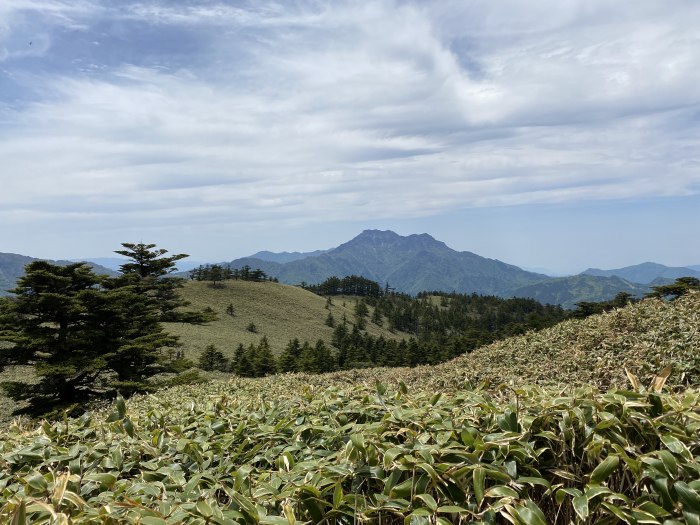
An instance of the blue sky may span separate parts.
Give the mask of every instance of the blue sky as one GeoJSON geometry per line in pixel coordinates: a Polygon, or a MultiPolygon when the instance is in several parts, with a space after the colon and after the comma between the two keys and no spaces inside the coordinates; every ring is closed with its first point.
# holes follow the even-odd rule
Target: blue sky
{"type": "Polygon", "coordinates": [[[522,266],[575,272],[590,266],[610,268],[651,260],[671,265],[700,264],[700,22],[700,4],[695,0],[438,1],[434,2],[386,1],[223,2],[211,1],[6,0],[0,6],[0,251],[55,258],[107,256],[123,242],[145,241],[204,260],[228,260],[260,250],[310,250],[336,246],[367,228],[392,229],[402,234],[426,232],[454,247],[522,266]]]}

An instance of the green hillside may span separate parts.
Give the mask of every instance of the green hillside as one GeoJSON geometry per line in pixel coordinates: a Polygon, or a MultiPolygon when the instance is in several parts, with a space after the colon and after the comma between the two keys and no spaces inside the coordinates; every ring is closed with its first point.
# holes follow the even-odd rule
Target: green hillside
{"type": "MultiPolygon", "coordinates": [[[[228,357],[232,356],[235,349],[240,343],[246,346],[258,343],[262,336],[266,336],[274,353],[279,354],[292,337],[313,343],[320,339],[330,345],[333,329],[324,323],[330,310],[337,323],[341,321],[344,314],[350,322],[354,317],[355,298],[333,298],[331,305],[326,309],[326,299],[306,290],[293,286],[269,282],[257,282],[230,280],[224,282],[220,288],[212,288],[207,282],[187,282],[181,292],[182,297],[191,302],[190,309],[212,308],[219,318],[207,325],[197,326],[172,323],[166,325],[169,332],[179,336],[187,357],[195,359],[207,345],[213,344],[228,357]],[[232,317],[225,312],[231,303],[236,313],[232,317]],[[258,332],[252,333],[247,328],[253,322],[258,332]]],[[[375,336],[383,335],[387,339],[402,338],[402,334],[397,334],[367,322],[367,332],[375,336]]]]}
{"type": "Polygon", "coordinates": [[[58,423],[15,422],[0,434],[0,523],[99,523],[155,525],[340,523],[429,524],[479,523],[488,524],[604,523],[695,524],[700,520],[700,391],[700,294],[696,293],[671,303],[653,300],[504,341],[436,367],[348,371],[325,375],[287,375],[208,382],[115,402],[112,408],[58,423]],[[639,375],[645,386],[664,365],[672,370],[666,387],[628,389],[624,367],[639,375]],[[477,381],[490,382],[490,386],[473,387],[477,381]],[[624,388],[600,392],[596,387],[624,388]]]}
{"type": "Polygon", "coordinates": [[[606,277],[581,274],[569,277],[551,278],[543,282],[513,289],[505,292],[503,296],[511,296],[532,298],[544,304],[558,304],[567,309],[574,309],[577,302],[599,302],[609,300],[619,293],[624,292],[636,297],[641,297],[651,290],[648,286],[630,282],[616,276],[606,277]]]}
{"type": "Polygon", "coordinates": [[[691,277],[700,278],[700,272],[691,268],[685,267],[669,267],[661,264],[650,262],[641,263],[641,264],[610,270],[603,270],[595,268],[589,268],[581,274],[607,277],[616,276],[631,282],[648,285],[655,284],[660,280],[668,280],[673,281],[682,277],[691,277]]]}

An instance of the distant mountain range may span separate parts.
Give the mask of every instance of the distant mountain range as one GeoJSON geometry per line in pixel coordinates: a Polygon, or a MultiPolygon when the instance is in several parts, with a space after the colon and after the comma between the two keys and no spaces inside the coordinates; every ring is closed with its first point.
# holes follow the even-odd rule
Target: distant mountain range
{"type": "MultiPolygon", "coordinates": [[[[0,296],[7,295],[7,291],[15,287],[17,279],[24,274],[24,266],[31,262],[39,259],[27,256],[9,253],[0,253],[0,296]]],[[[110,275],[114,275],[117,273],[109,268],[90,262],[88,262],[95,272],[99,274],[110,275]]],[[[64,266],[70,264],[74,261],[50,261],[64,266]]]]}
{"type": "MultiPolygon", "coordinates": [[[[391,231],[365,230],[355,238],[333,249],[308,252],[280,252],[261,251],[251,256],[222,263],[238,269],[246,265],[262,270],[286,284],[319,283],[332,276],[360,275],[391,287],[397,291],[413,294],[423,291],[440,291],[496,295],[503,297],[530,297],[544,303],[559,304],[566,308],[574,308],[577,302],[609,300],[622,291],[639,297],[648,292],[651,286],[668,283],[682,276],[700,277],[698,268],[673,268],[654,263],[648,263],[612,270],[589,269],[578,275],[566,277],[552,277],[465,251],[456,251],[427,234],[401,236],[391,231]]],[[[12,288],[16,279],[22,274],[24,265],[35,259],[25,256],[0,253],[0,291],[12,288]]],[[[99,273],[113,273],[124,260],[116,258],[89,259],[99,273]]],[[[181,264],[180,270],[184,271],[200,263],[181,264]]]]}
{"type": "Polygon", "coordinates": [[[401,236],[391,231],[366,230],[350,241],[317,256],[308,256],[285,263],[280,263],[251,257],[235,260],[227,263],[236,268],[246,264],[260,269],[286,283],[319,283],[331,276],[360,275],[383,284],[387,283],[398,291],[412,293],[428,290],[467,291],[483,294],[495,294],[506,288],[513,288],[535,283],[547,278],[547,276],[525,271],[515,266],[491,259],[484,258],[470,252],[456,252],[428,234],[401,236]]]}
{"type": "Polygon", "coordinates": [[[317,250],[310,252],[281,252],[261,251],[250,256],[250,258],[283,264],[312,257],[320,256],[331,250],[317,250]]]}
{"type": "Polygon", "coordinates": [[[511,290],[501,295],[530,298],[545,304],[559,304],[566,308],[575,308],[577,302],[598,302],[611,299],[621,292],[625,292],[639,298],[651,290],[648,286],[630,282],[617,276],[608,277],[579,274],[574,276],[551,278],[545,281],[511,290]]]}
{"type": "Polygon", "coordinates": [[[592,268],[585,270],[582,274],[587,275],[609,277],[615,276],[620,277],[634,283],[645,284],[656,284],[664,280],[673,281],[680,277],[693,277],[700,278],[700,271],[692,267],[669,267],[661,264],[650,262],[646,262],[640,264],[612,270],[603,270],[592,268]]]}
{"type": "Polygon", "coordinates": [[[317,252],[295,253],[293,260],[282,262],[288,255],[263,252],[225,263],[237,268],[247,265],[259,269],[287,284],[318,283],[331,276],[360,275],[383,284],[387,283],[397,291],[414,294],[418,292],[434,290],[497,295],[505,297],[532,297],[544,303],[559,304],[567,308],[573,308],[577,302],[609,300],[622,290],[640,297],[649,291],[649,287],[613,276],[598,276],[584,275],[556,278],[539,273],[527,271],[494,259],[485,258],[470,252],[458,252],[427,234],[402,236],[390,231],[366,230],[350,241],[316,256],[317,252]]]}

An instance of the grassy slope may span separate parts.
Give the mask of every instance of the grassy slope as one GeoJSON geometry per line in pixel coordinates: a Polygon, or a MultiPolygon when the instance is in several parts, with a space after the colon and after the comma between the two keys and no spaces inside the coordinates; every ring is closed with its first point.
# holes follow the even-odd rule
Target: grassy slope
{"type": "MultiPolygon", "coordinates": [[[[233,379],[186,386],[128,401],[117,422],[105,422],[106,413],[51,426],[13,425],[0,439],[0,455],[7,463],[2,475],[14,493],[39,498],[44,506],[29,506],[30,512],[62,511],[73,516],[76,524],[94,523],[108,514],[123,523],[201,523],[213,513],[221,518],[215,523],[253,522],[266,513],[265,524],[285,523],[337,518],[346,523],[355,523],[357,511],[370,523],[434,523],[439,514],[446,524],[459,513],[463,522],[485,517],[491,512],[496,523],[549,523],[598,522],[657,523],[697,523],[700,512],[698,391],[688,390],[678,394],[614,393],[600,395],[588,387],[575,392],[565,387],[580,384],[625,386],[624,365],[646,378],[666,364],[674,367],[670,385],[700,384],[700,293],[670,303],[654,300],[498,343],[434,368],[361,370],[314,376],[290,374],[259,379],[233,379]],[[465,380],[513,381],[512,388],[485,391],[464,389],[465,380]],[[528,381],[561,385],[553,390],[520,386],[528,381]],[[374,384],[377,380],[390,382],[388,393],[374,384]],[[58,496],[67,487],[70,500],[58,496]]],[[[21,513],[18,501],[0,498],[0,518],[8,521],[21,513]]]]}
{"type": "MultiPolygon", "coordinates": [[[[654,299],[582,320],[570,320],[551,328],[498,342],[444,364],[406,369],[372,369],[343,372],[321,376],[298,375],[298,384],[322,387],[332,384],[346,385],[355,383],[372,384],[377,380],[395,383],[400,380],[415,388],[437,390],[460,388],[466,382],[488,381],[495,386],[503,383],[528,384],[589,385],[603,389],[613,386],[624,387],[628,384],[625,367],[648,384],[652,377],[668,365],[673,367],[669,385],[700,385],[700,294],[696,293],[670,303],[654,299]]],[[[196,307],[212,306],[220,315],[220,319],[206,327],[171,326],[172,331],[181,335],[188,355],[194,359],[206,345],[212,343],[230,355],[236,344],[256,342],[265,333],[276,352],[282,349],[292,334],[313,341],[320,337],[328,340],[332,330],[323,324],[327,312],[324,299],[298,288],[270,283],[233,282],[226,289],[213,290],[202,283],[188,283],[184,293],[196,307]],[[236,304],[237,314],[233,319],[224,313],[229,302],[236,304]],[[259,334],[250,334],[245,328],[252,321],[259,325],[259,334]]],[[[352,319],[352,299],[336,298],[331,309],[338,321],[344,312],[352,319]]],[[[214,388],[224,390],[229,388],[224,380],[214,388]]],[[[376,334],[381,330],[368,322],[369,330],[376,334]]],[[[0,407],[7,407],[7,400],[0,395],[0,407]]],[[[386,337],[398,336],[384,331],[386,337]]],[[[8,415],[0,414],[0,421],[8,415]]]]}
{"type": "MultiPolygon", "coordinates": [[[[237,344],[257,344],[263,335],[267,337],[274,353],[280,353],[291,338],[297,337],[302,342],[306,340],[313,344],[319,339],[323,339],[329,346],[333,330],[324,324],[327,316],[326,299],[297,287],[273,283],[258,283],[238,281],[228,281],[223,288],[213,288],[203,282],[187,282],[182,291],[182,296],[191,302],[190,308],[199,309],[210,307],[218,314],[218,320],[203,326],[172,324],[165,325],[170,332],[180,337],[185,356],[196,361],[206,345],[213,344],[228,357],[232,357],[237,344]],[[226,313],[226,307],[232,302],[236,312],[234,318],[226,313]],[[247,327],[252,322],[257,326],[257,333],[248,332],[247,327]]],[[[338,323],[344,314],[350,322],[354,319],[354,308],[357,298],[347,297],[334,298],[330,310],[338,323]]],[[[33,373],[30,367],[9,367],[0,374],[0,381],[24,380],[33,373]]],[[[8,420],[16,405],[0,391],[0,424],[8,420]]],[[[390,332],[367,321],[367,331],[376,336],[382,335],[386,338],[403,338],[406,334],[390,332]]]]}
{"type": "MultiPolygon", "coordinates": [[[[640,378],[646,386],[666,365],[673,368],[667,384],[675,387],[688,386],[700,386],[700,293],[694,293],[670,303],[655,299],[647,299],[638,304],[580,320],[569,320],[550,328],[497,342],[439,365],[396,370],[378,369],[335,374],[339,382],[358,381],[370,384],[378,380],[393,382],[400,380],[413,387],[438,391],[459,388],[467,382],[474,384],[486,381],[494,387],[503,384],[517,386],[527,384],[555,385],[564,387],[589,385],[604,390],[615,387],[624,388],[630,386],[624,368],[640,378]]],[[[314,384],[314,378],[309,376],[304,380],[314,384]]],[[[325,383],[332,379],[318,379],[325,383]]]]}
{"type": "MultiPolygon", "coordinates": [[[[186,356],[196,359],[207,345],[213,344],[230,358],[240,342],[246,346],[252,343],[257,344],[263,335],[267,337],[274,353],[280,353],[290,340],[296,337],[302,342],[306,340],[313,344],[320,338],[329,344],[334,329],[325,325],[329,310],[325,309],[326,299],[297,287],[269,282],[261,283],[238,281],[227,281],[222,288],[213,288],[204,282],[188,282],[182,292],[182,296],[191,302],[190,308],[197,309],[212,307],[219,319],[205,326],[191,326],[171,323],[167,327],[171,333],[180,336],[186,356]],[[226,314],[226,309],[229,304],[234,304],[235,317],[226,314]],[[251,333],[246,329],[251,322],[257,326],[257,333],[251,333]]],[[[330,309],[336,321],[340,322],[344,314],[350,322],[354,319],[355,298],[334,298],[330,309]]],[[[382,335],[387,339],[404,337],[402,334],[394,334],[367,321],[367,331],[374,336],[382,335]]]]}

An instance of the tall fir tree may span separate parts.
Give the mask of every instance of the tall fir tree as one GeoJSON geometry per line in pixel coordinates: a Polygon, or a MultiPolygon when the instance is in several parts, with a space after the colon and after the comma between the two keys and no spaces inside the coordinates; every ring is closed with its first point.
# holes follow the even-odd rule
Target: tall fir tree
{"type": "Polygon", "coordinates": [[[278,368],[280,372],[297,372],[298,370],[297,361],[301,352],[301,346],[298,338],[289,341],[289,342],[279,357],[278,362],[278,368]]]}
{"type": "Polygon", "coordinates": [[[229,367],[229,364],[223,353],[216,348],[214,344],[209,344],[205,349],[200,356],[198,363],[198,367],[206,371],[227,371],[229,367]]]}
{"type": "Polygon", "coordinates": [[[257,377],[261,377],[274,374],[277,370],[276,361],[270,347],[266,336],[263,336],[256,350],[253,368],[257,377]]]}

